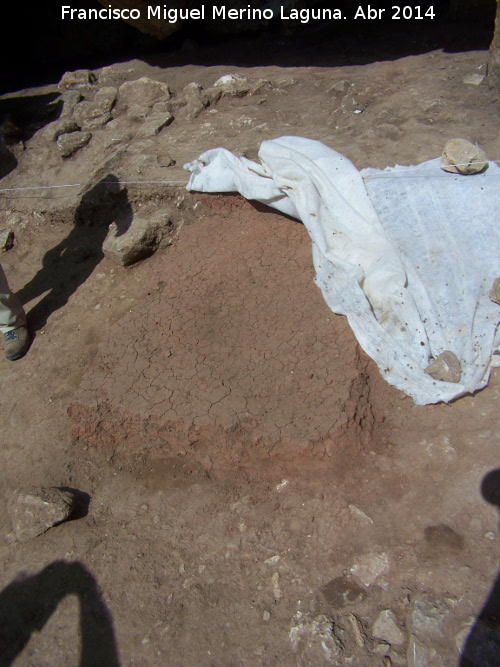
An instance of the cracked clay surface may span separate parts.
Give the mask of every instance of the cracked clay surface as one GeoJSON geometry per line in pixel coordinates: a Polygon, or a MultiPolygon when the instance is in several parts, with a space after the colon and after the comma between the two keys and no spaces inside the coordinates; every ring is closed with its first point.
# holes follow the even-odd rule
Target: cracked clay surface
{"type": "Polygon", "coordinates": [[[154,275],[148,295],[112,328],[93,369],[84,379],[70,409],[74,433],[95,445],[116,445],[138,451],[144,447],[144,439],[164,455],[187,454],[207,468],[230,466],[277,456],[292,460],[299,449],[318,457],[327,456],[335,441],[355,436],[362,420],[366,431],[370,432],[372,417],[367,402],[366,368],[368,361],[361,353],[345,319],[332,315],[315,285],[309,236],[302,224],[270,212],[259,212],[239,198],[206,198],[208,215],[183,228],[177,243],[165,254],[154,275]]]}

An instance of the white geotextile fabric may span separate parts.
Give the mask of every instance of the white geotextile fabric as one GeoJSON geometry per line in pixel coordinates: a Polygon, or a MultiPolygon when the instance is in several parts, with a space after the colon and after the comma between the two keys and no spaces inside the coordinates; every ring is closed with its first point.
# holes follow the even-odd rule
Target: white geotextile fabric
{"type": "Polygon", "coordinates": [[[310,234],[317,283],[331,311],[345,315],[362,348],[375,360],[385,379],[414,398],[416,403],[425,404],[446,401],[481,388],[487,384],[494,351],[498,346],[497,329],[500,318],[500,307],[489,299],[488,292],[500,271],[500,168],[492,162],[484,174],[469,176],[446,173],[439,168],[439,160],[433,160],[414,167],[398,167],[382,171],[367,168],[360,173],[348,159],[319,142],[299,137],[283,137],[262,143],[259,153],[261,164],[237,157],[224,149],[209,150],[185,167],[191,174],[187,189],[208,192],[240,192],[245,198],[259,201],[302,221],[310,234]],[[423,371],[445,349],[454,352],[460,361],[462,370],[461,382],[457,384],[435,380],[423,371]]]}

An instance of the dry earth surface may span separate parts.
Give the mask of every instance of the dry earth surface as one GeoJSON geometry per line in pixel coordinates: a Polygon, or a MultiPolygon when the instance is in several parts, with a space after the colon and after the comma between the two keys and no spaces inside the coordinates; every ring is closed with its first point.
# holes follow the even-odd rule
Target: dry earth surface
{"type": "Polygon", "coordinates": [[[25,139],[7,133],[17,166],[0,181],[2,189],[44,185],[83,184],[72,188],[0,192],[1,226],[15,232],[15,246],[0,257],[10,282],[25,304],[35,341],[25,359],[1,363],[0,536],[0,664],[33,665],[348,665],[499,665],[498,594],[493,594],[499,559],[498,509],[500,481],[498,410],[500,374],[495,371],[486,390],[448,405],[420,406],[383,382],[374,363],[361,351],[344,319],[330,313],[315,285],[309,239],[302,224],[231,195],[199,195],[185,192],[183,164],[217,145],[254,159],[261,141],[290,133],[320,140],[349,157],[357,167],[413,164],[440,155],[446,140],[459,136],[479,143],[491,159],[500,159],[499,94],[487,86],[464,83],[464,78],[484,73],[487,51],[433,52],[387,61],[340,67],[159,67],[136,59],[95,71],[96,81],[58,105],[57,85],[6,96],[0,102],[25,139]],[[66,487],[80,491],[79,511],[73,518],[24,543],[15,537],[6,505],[13,491],[37,486],[66,487]],[[125,269],[103,255],[101,247],[111,221],[154,216],[161,221],[162,240],[155,254],[125,269]],[[65,159],[55,140],[61,117],[93,135],[87,143],[65,159]],[[212,85],[225,73],[248,77],[218,94],[212,85]],[[119,87],[142,76],[167,85],[134,87],[119,87]],[[490,594],[490,613],[477,620],[490,594]],[[97,185],[105,179],[129,185],[97,185]]]}

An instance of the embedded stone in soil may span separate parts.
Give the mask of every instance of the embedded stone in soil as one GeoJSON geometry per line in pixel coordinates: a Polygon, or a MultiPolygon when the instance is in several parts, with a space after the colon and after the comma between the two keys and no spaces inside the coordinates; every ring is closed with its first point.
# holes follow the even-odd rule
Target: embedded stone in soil
{"type": "Polygon", "coordinates": [[[352,456],[369,442],[374,422],[369,397],[369,359],[361,352],[345,318],[332,314],[314,282],[310,240],[302,224],[267,211],[259,211],[238,197],[209,198],[212,215],[182,228],[178,241],[152,264],[151,289],[136,306],[111,328],[107,341],[100,346],[97,360],[83,379],[69,409],[74,436],[91,446],[158,457],[185,456],[208,470],[243,466],[256,469],[272,459],[297,469],[307,459],[328,459],[347,446],[352,456]]]}

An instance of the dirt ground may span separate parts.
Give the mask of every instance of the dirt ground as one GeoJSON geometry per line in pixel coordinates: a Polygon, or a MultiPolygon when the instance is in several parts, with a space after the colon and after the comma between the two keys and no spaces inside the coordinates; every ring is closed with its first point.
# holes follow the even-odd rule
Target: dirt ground
{"type": "Polygon", "coordinates": [[[2,107],[25,137],[9,139],[17,166],[0,180],[0,227],[14,230],[15,246],[0,257],[11,285],[24,302],[35,339],[26,357],[13,363],[1,359],[0,538],[0,664],[31,665],[413,665],[500,665],[498,563],[500,475],[498,413],[500,374],[494,371],[487,389],[449,405],[421,406],[383,382],[374,363],[359,348],[344,318],[331,314],[315,285],[309,238],[302,224],[232,195],[199,195],[185,192],[183,164],[217,145],[254,159],[261,140],[291,134],[318,139],[347,156],[358,167],[414,164],[440,155],[446,140],[459,136],[479,143],[491,159],[500,159],[499,93],[486,86],[464,83],[465,77],[486,72],[487,51],[437,52],[343,67],[166,67],[136,59],[94,71],[98,80],[83,92],[91,103],[96,90],[144,77],[168,84],[173,97],[166,101],[175,120],[159,132],[143,135],[141,109],[131,112],[119,95],[108,123],[93,128],[91,142],[64,160],[47,130],[59,115],[57,84],[2,98],[2,107]],[[6,504],[13,491],[37,486],[67,487],[81,492],[79,514],[30,541],[20,542],[14,535],[6,504]],[[139,218],[164,213],[163,241],[153,256],[125,269],[101,254],[109,223],[125,209],[139,218]],[[243,88],[199,108],[191,104],[184,86],[195,81],[206,91],[225,73],[249,77],[243,88]],[[5,192],[6,188],[79,184],[71,188],[5,192]],[[97,183],[111,178],[127,183],[116,193],[97,183]]]}

